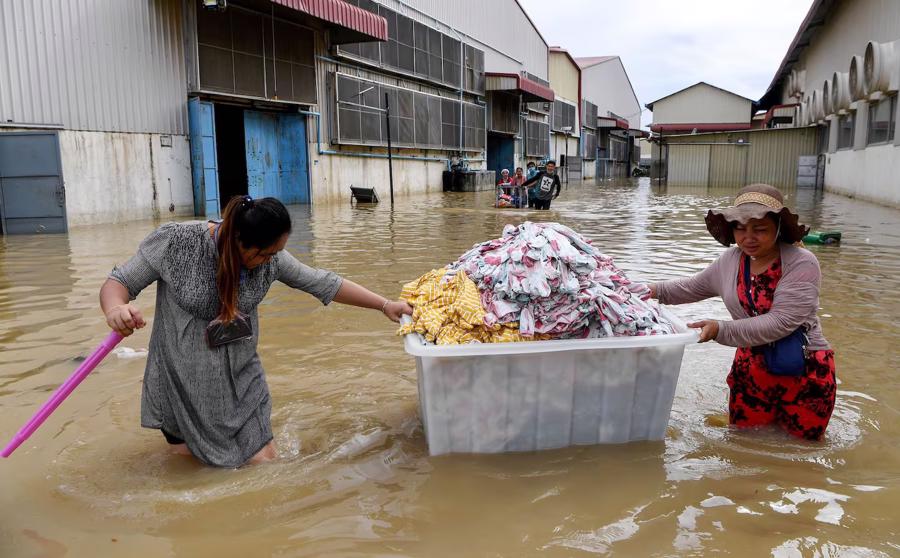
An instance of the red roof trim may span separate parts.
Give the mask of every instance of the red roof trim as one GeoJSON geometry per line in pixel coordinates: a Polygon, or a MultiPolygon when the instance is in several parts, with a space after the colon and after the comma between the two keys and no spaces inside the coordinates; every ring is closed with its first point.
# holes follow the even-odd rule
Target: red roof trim
{"type": "Polygon", "coordinates": [[[793,103],[789,104],[783,104],[773,105],[765,114],[763,121],[763,126],[768,128],[768,124],[774,116],[775,110],[782,108],[789,108],[800,107],[799,103],[793,103]]]}
{"type": "Polygon", "coordinates": [[[505,73],[487,72],[485,77],[504,77],[517,79],[517,89],[547,101],[555,101],[555,96],[554,91],[550,88],[519,74],[511,73],[505,73]]]}
{"type": "Polygon", "coordinates": [[[615,127],[627,130],[630,129],[630,125],[628,121],[624,119],[609,117],[600,116],[597,120],[605,120],[610,121],[615,123],[615,127]]]}
{"type": "Polygon", "coordinates": [[[751,123],[678,123],[676,124],[652,124],[650,129],[654,132],[690,132],[694,130],[701,132],[736,131],[751,129],[751,123]]]}
{"type": "Polygon", "coordinates": [[[270,0],[274,3],[312,16],[327,22],[349,29],[368,36],[375,40],[388,41],[388,28],[386,18],[347,3],[342,0],[270,0]]]}

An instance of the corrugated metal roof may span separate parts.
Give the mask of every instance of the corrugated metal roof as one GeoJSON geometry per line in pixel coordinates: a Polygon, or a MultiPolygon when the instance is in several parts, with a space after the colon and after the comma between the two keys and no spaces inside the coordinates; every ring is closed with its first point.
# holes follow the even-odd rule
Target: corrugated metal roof
{"type": "Polygon", "coordinates": [[[582,68],[586,68],[618,58],[619,57],[614,55],[612,56],[606,56],[584,57],[578,57],[574,59],[577,64],[582,68]]]}
{"type": "Polygon", "coordinates": [[[777,102],[776,87],[790,71],[804,50],[810,43],[810,37],[817,31],[829,14],[840,2],[836,0],[814,0],[806,16],[801,24],[768,88],[758,103],[765,109],[769,105],[777,102]]]}
{"type": "Polygon", "coordinates": [[[350,4],[341,0],[271,0],[275,3],[307,14],[327,22],[335,24],[358,32],[368,36],[375,40],[388,41],[388,29],[386,19],[378,15],[350,4]]]}

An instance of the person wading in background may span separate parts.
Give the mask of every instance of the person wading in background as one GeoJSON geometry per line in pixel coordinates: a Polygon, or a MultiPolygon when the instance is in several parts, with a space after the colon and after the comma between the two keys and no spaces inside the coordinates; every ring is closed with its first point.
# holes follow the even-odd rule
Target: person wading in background
{"type": "Polygon", "coordinates": [[[546,163],[546,170],[538,172],[535,176],[526,181],[524,185],[526,188],[533,185],[534,199],[534,208],[540,210],[549,210],[552,200],[557,198],[561,191],[561,182],[559,177],[556,172],[556,165],[555,161],[551,160],[546,163]]]}
{"type": "Polygon", "coordinates": [[[109,327],[126,337],[146,325],[139,308],[130,303],[147,286],[157,282],[156,309],[143,384],[141,407],[141,426],[159,430],[178,453],[191,454],[207,465],[236,468],[247,463],[272,460],[276,455],[271,426],[271,399],[257,348],[259,336],[258,306],[275,280],[311,294],[327,305],[332,301],[380,311],[395,322],[413,310],[407,303],[391,301],[333,273],[305,266],[284,249],[291,229],[291,219],[284,205],[274,197],[257,200],[246,196],[233,198],[225,209],[222,221],[167,223],[146,237],[131,260],[114,269],[100,291],[100,302],[109,327]]]}

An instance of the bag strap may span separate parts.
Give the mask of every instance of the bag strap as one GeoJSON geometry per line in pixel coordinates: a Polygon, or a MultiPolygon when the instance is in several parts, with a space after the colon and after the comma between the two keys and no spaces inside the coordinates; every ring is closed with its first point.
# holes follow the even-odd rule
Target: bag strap
{"type": "Polygon", "coordinates": [[[744,289],[747,300],[753,314],[754,315],[758,315],[759,313],[753,300],[750,284],[751,274],[750,265],[751,267],[751,261],[749,256],[745,256],[743,261],[744,265],[743,275],[744,281],[744,289]]]}

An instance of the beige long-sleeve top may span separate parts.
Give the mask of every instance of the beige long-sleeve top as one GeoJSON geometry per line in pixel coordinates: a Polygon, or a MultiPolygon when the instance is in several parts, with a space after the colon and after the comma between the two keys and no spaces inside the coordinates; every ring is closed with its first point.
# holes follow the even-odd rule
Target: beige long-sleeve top
{"type": "Polygon", "coordinates": [[[734,321],[719,321],[719,330],[716,341],[724,345],[738,347],[760,346],[785,337],[801,326],[806,326],[810,350],[826,350],[831,348],[822,333],[817,311],[819,306],[819,292],[821,273],[817,258],[809,250],[786,244],[781,244],[782,276],[776,287],[772,306],[768,313],[751,317],[741,305],[736,291],[742,253],[736,246],[727,250],[707,268],[692,277],[662,282],[655,285],[660,303],[674,305],[695,302],[717,296],[722,298],[734,321]]]}

